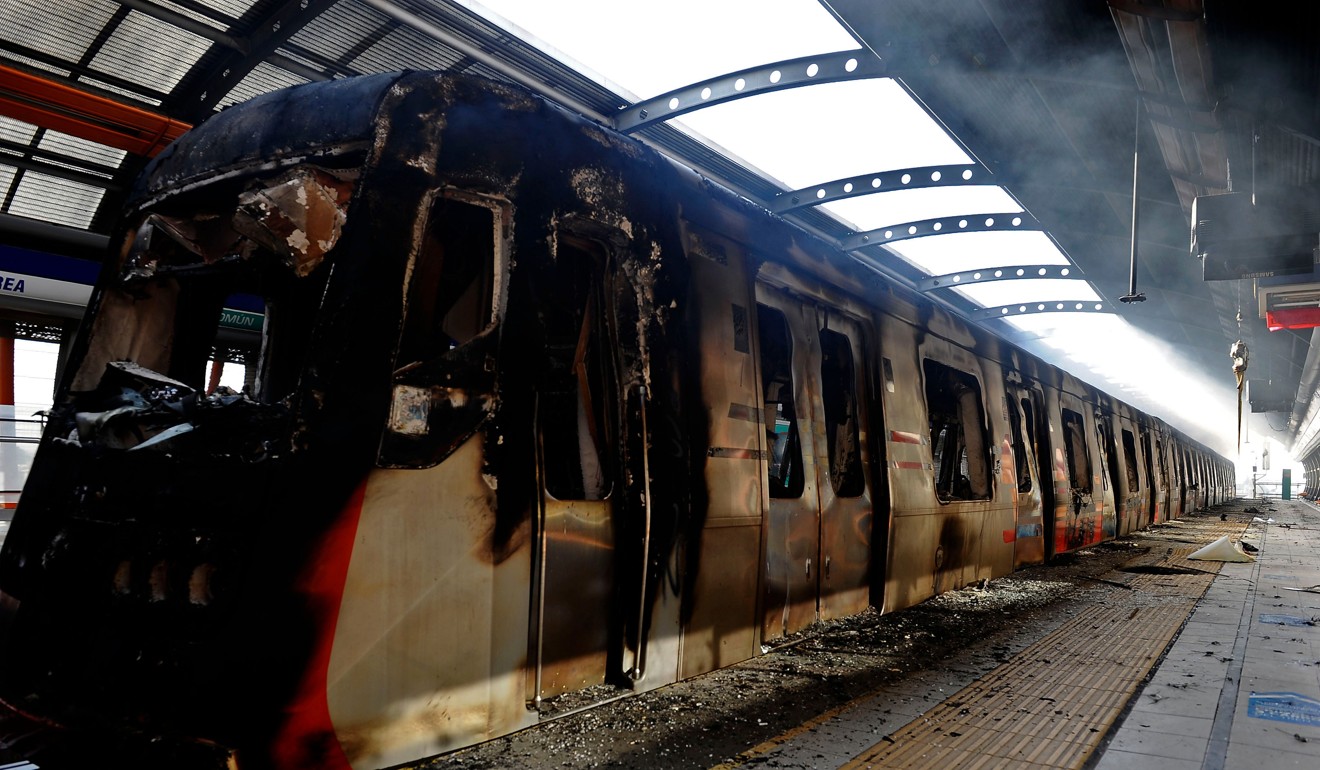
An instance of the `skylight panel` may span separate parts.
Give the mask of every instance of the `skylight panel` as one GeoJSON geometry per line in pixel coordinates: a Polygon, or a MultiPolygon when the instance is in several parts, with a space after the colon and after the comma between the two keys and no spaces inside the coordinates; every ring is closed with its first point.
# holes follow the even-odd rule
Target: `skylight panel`
{"type": "MultiPolygon", "coordinates": [[[[991,185],[970,185],[953,187],[938,187],[892,191],[834,201],[822,206],[862,230],[869,230],[902,223],[945,217],[951,218],[944,231],[955,233],[958,221],[965,215],[991,213],[1022,212],[1022,206],[1000,187],[991,185]]],[[[967,159],[939,163],[923,163],[919,165],[942,165],[946,163],[967,163],[967,159]]]]}
{"type": "Polygon", "coordinates": [[[211,13],[205,12],[199,7],[195,7],[166,0],[155,0],[156,4],[164,10],[175,13],[183,17],[220,31],[227,31],[238,16],[231,13],[225,13],[223,9],[211,9],[211,13]],[[226,20],[217,19],[216,16],[228,16],[226,20]]]}
{"type": "Polygon", "coordinates": [[[970,159],[895,82],[884,78],[814,85],[759,95],[687,114],[680,120],[703,136],[794,189],[861,174],[912,167],[968,163],[970,159]]]}
{"type": "Polygon", "coordinates": [[[217,110],[246,100],[261,94],[287,87],[306,83],[305,78],[264,62],[258,65],[233,88],[216,106],[217,110]]]}
{"type": "MultiPolygon", "coordinates": [[[[257,0],[205,0],[205,5],[210,8],[235,20],[241,18],[252,6],[256,4],[257,0]]],[[[172,2],[166,0],[162,5],[182,14],[187,14],[196,19],[207,18],[202,14],[193,12],[186,5],[172,2]]]]}
{"type": "Polygon", "coordinates": [[[92,62],[94,68],[146,87],[156,88],[168,94],[211,45],[210,41],[160,20],[135,11],[129,14],[105,43],[92,62]]]}
{"type": "MultiPolygon", "coordinates": [[[[380,29],[398,25],[376,9],[354,3],[337,3],[315,17],[304,27],[291,37],[290,43],[332,60],[338,61],[364,41],[373,39],[380,29]]],[[[435,42],[427,39],[426,47],[435,47],[435,42]]],[[[396,61],[394,69],[402,68],[404,62],[396,61]]]]}
{"type": "Polygon", "coordinates": [[[931,275],[941,275],[1017,265],[1070,265],[1069,261],[1043,232],[1037,231],[1003,232],[955,233],[918,238],[894,243],[888,247],[914,265],[931,275]]]}
{"type": "Polygon", "coordinates": [[[105,192],[102,188],[85,185],[77,182],[29,171],[23,174],[7,213],[83,229],[87,228],[105,192]]]}
{"type": "Polygon", "coordinates": [[[72,62],[77,62],[92,44],[119,7],[119,3],[108,0],[82,0],[78,2],[61,2],[57,0],[11,0],[0,18],[0,38],[72,62]]]}
{"type": "Polygon", "coordinates": [[[0,116],[0,139],[19,144],[28,144],[36,134],[37,127],[27,123],[5,116],[0,116]]]}
{"type": "Polygon", "coordinates": [[[1039,311],[1062,311],[1078,309],[1074,306],[1079,303],[1092,307],[1101,298],[1086,281],[1038,278],[988,282],[959,287],[957,291],[982,307],[993,307],[1016,304],[1028,306],[1037,306],[1044,303],[1045,307],[1033,307],[1039,311]],[[1061,309],[1058,304],[1065,305],[1061,309]]]}
{"type": "Polygon", "coordinates": [[[816,0],[672,0],[662,3],[638,3],[615,0],[575,0],[571,5],[537,0],[459,0],[456,1],[508,29],[533,45],[609,87],[619,86],[627,98],[648,98],[705,79],[751,67],[797,57],[858,48],[858,44],[816,0]]]}
{"type": "Polygon", "coordinates": [[[17,172],[17,168],[4,164],[4,156],[0,156],[0,195],[7,196],[12,185],[17,172]]]}
{"type": "MultiPolygon", "coordinates": [[[[682,0],[661,4],[620,3],[613,0],[574,0],[568,13],[563,5],[532,0],[459,0],[463,4],[629,99],[645,99],[719,75],[800,57],[860,49],[856,41],[819,3],[812,0],[682,0]]],[[[867,79],[806,86],[753,96],[692,112],[669,122],[790,189],[878,171],[973,162],[957,143],[893,79],[867,79]]],[[[1020,211],[1003,192],[986,194],[980,206],[967,204],[968,193],[941,208],[893,200],[852,199],[826,205],[831,212],[862,228],[928,217],[927,212],[1020,211]]],[[[941,199],[938,190],[923,200],[941,199]]]]}
{"type": "Polygon", "coordinates": [[[126,155],[125,151],[88,140],[78,138],[53,130],[47,130],[38,146],[42,149],[70,157],[94,163],[110,169],[117,168],[126,155]]]}
{"type": "Polygon", "coordinates": [[[361,72],[383,72],[396,70],[405,67],[448,69],[463,58],[462,54],[452,49],[436,44],[433,40],[410,28],[400,27],[386,35],[351,61],[350,65],[361,72]]]}

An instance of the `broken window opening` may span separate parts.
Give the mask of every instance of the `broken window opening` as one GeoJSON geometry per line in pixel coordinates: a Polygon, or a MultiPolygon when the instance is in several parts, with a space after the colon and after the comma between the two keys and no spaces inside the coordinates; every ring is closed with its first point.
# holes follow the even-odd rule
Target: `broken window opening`
{"type": "Polygon", "coordinates": [[[295,273],[285,261],[220,223],[227,219],[213,212],[195,214],[195,220],[148,215],[127,249],[119,278],[103,289],[89,337],[88,349],[71,385],[75,393],[94,389],[111,362],[127,361],[205,394],[213,350],[238,341],[245,348],[257,348],[256,332],[239,333],[221,328],[222,313],[235,295],[249,295],[265,309],[260,338],[260,374],[246,391],[248,398],[267,404],[284,401],[296,388],[329,270],[313,270],[304,277],[295,273]]]}
{"type": "Polygon", "coordinates": [[[424,469],[438,464],[477,432],[491,415],[495,405],[495,370],[497,270],[506,251],[508,207],[504,201],[446,189],[426,201],[425,225],[418,235],[406,287],[404,314],[395,360],[394,386],[387,431],[383,434],[377,463],[384,467],[424,469]]]}
{"type": "Polygon", "coordinates": [[[764,402],[763,417],[769,450],[767,474],[769,493],[772,498],[796,498],[802,496],[805,486],[803,463],[794,398],[794,385],[792,373],[792,339],[787,319],[782,311],[758,304],[758,334],[760,345],[762,384],[764,402]]]}
{"type": "MultiPolygon", "coordinates": [[[[1032,491],[1033,485],[1030,458],[1023,428],[1023,415],[1016,400],[1010,396],[1007,400],[1010,433],[1016,473],[1017,489],[1018,493],[1026,493],[1032,491]]],[[[1029,409],[1029,403],[1024,399],[1021,403],[1023,409],[1029,409]]]]}
{"type": "Polygon", "coordinates": [[[493,288],[496,254],[501,238],[501,212],[495,202],[461,198],[458,193],[449,192],[433,200],[412,271],[407,297],[406,320],[396,359],[398,370],[432,361],[472,340],[492,324],[493,288]]]}
{"type": "Polygon", "coordinates": [[[831,484],[836,497],[853,498],[862,495],[865,490],[859,431],[858,401],[856,395],[856,376],[850,340],[846,335],[823,328],[820,332],[822,397],[824,412],[831,484]]]}
{"type": "Polygon", "coordinates": [[[1089,452],[1085,441],[1084,420],[1081,414],[1065,408],[1062,412],[1064,443],[1070,488],[1077,494],[1090,495],[1093,490],[1089,452]]]}
{"type": "Polygon", "coordinates": [[[557,234],[554,267],[539,280],[536,288],[543,326],[546,364],[538,405],[546,493],[558,500],[604,500],[612,491],[613,467],[609,454],[614,432],[614,398],[617,388],[603,277],[609,256],[602,244],[561,231],[557,234]]]}
{"type": "Polygon", "coordinates": [[[1122,440],[1128,488],[1129,493],[1134,493],[1140,490],[1140,483],[1137,462],[1135,438],[1131,431],[1122,429],[1122,440]]]}
{"type": "Polygon", "coordinates": [[[942,502],[962,500],[982,500],[991,498],[991,482],[984,412],[979,382],[974,376],[926,358],[923,363],[926,397],[937,498],[942,502]]]}
{"type": "Polygon", "coordinates": [[[1105,472],[1102,478],[1103,488],[1117,491],[1118,475],[1118,453],[1112,426],[1109,417],[1097,413],[1096,420],[1097,432],[1104,461],[1103,468],[1105,472]]]}

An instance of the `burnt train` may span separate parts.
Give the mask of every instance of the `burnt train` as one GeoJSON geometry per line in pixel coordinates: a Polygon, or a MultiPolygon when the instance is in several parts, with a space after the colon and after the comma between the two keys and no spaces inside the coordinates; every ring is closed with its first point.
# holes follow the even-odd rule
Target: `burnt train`
{"type": "Polygon", "coordinates": [[[136,184],[59,385],[55,407],[0,560],[1,698],[12,717],[149,767],[377,768],[434,755],[533,725],[546,699],[591,687],[647,690],[735,663],[812,624],[877,608],[888,612],[1232,497],[1230,463],[1173,429],[876,274],[829,244],[634,141],[511,86],[467,76],[414,71],[314,84],[265,95],[217,114],[157,157],[136,184]],[[221,311],[240,295],[260,298],[265,320],[242,394],[208,379],[221,311]]]}

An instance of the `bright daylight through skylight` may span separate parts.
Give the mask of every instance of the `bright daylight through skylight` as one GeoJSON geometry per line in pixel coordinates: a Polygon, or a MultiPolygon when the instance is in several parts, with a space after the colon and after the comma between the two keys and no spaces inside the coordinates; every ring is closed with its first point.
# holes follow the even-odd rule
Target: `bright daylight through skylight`
{"type": "MultiPolygon", "coordinates": [[[[597,0],[458,0],[470,8],[634,102],[738,70],[806,56],[856,50],[859,56],[872,56],[815,0],[679,0],[650,4],[597,0]]],[[[741,99],[686,114],[670,122],[791,190],[897,169],[976,162],[894,79],[870,79],[797,88],[741,99]]],[[[1032,310],[1033,314],[1006,318],[1008,336],[1041,343],[1064,366],[1089,371],[1092,379],[1138,406],[1194,426],[1218,398],[1213,387],[1188,375],[1169,348],[1144,336],[1121,318],[1108,298],[1101,298],[1074,266],[1068,274],[981,283],[955,290],[981,307],[1032,310]],[[1080,305],[1090,312],[1072,314],[1048,311],[1080,305]]],[[[900,190],[834,201],[822,206],[858,232],[936,218],[1022,212],[1021,204],[989,177],[974,177],[963,186],[900,190]]],[[[1052,240],[1042,232],[997,230],[919,237],[892,243],[893,253],[932,276],[1017,265],[1071,265],[1052,240]]]]}

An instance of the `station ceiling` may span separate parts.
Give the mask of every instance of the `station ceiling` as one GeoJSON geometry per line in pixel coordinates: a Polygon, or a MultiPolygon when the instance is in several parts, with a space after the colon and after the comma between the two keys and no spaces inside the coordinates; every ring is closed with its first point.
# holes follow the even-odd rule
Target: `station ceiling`
{"type": "MultiPolygon", "coordinates": [[[[978,172],[984,169],[1051,241],[1108,314],[1114,314],[1176,354],[1163,363],[1133,357],[1133,368],[1178,367],[1178,374],[1223,384],[1201,427],[1185,415],[1180,426],[1227,454],[1233,452],[1231,345],[1242,339],[1252,352],[1247,376],[1299,397],[1289,408],[1256,415],[1250,431],[1274,436],[1301,457],[1318,441],[1311,401],[1320,364],[1312,354],[1312,329],[1266,331],[1250,280],[1207,281],[1189,247],[1190,213],[1194,197],[1274,184],[1300,189],[1320,175],[1317,9],[1299,5],[1286,15],[1258,13],[1228,0],[823,0],[820,5],[853,37],[862,68],[894,79],[956,142],[978,172]],[[1130,267],[1134,150],[1140,155],[1136,290],[1145,302],[1120,303],[1133,290],[1130,267]]],[[[605,123],[617,122],[623,108],[661,94],[622,94],[601,77],[576,69],[544,45],[456,0],[0,0],[0,238],[35,240],[54,252],[87,254],[88,238],[108,232],[132,179],[164,142],[230,104],[291,84],[401,69],[459,70],[521,83],[605,123]]],[[[795,191],[784,183],[675,125],[659,122],[632,130],[635,136],[772,209],[795,191]]],[[[930,296],[1049,358],[1061,358],[1032,327],[984,316],[990,308],[961,291],[930,289],[930,296]]],[[[857,251],[894,279],[924,289],[936,273],[878,245],[857,251]]],[[[858,236],[858,227],[818,206],[787,211],[798,224],[840,244],[858,236]]],[[[1083,348],[1066,356],[1065,367],[1085,369],[1090,353],[1083,348]]],[[[1129,386],[1120,396],[1161,414],[1129,386]]],[[[1076,346],[1103,349],[1114,341],[1098,335],[1076,346]]],[[[602,30],[603,35],[645,35],[643,30],[602,30]]],[[[888,170],[859,166],[858,175],[888,170]]],[[[675,56],[700,55],[678,46],[675,56]]]]}

